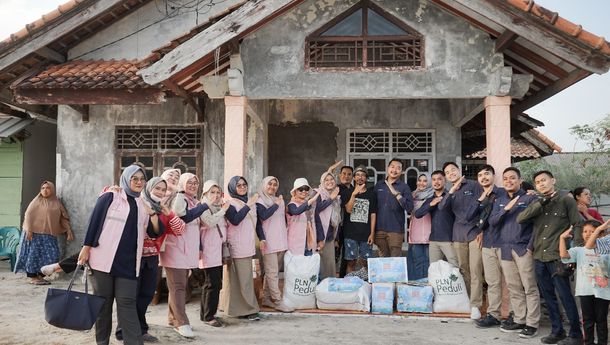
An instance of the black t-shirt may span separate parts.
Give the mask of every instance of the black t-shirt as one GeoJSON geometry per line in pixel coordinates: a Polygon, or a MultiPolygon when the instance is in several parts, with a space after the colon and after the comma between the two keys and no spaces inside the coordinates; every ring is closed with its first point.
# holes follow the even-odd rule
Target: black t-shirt
{"type": "Polygon", "coordinates": [[[373,188],[368,188],[365,193],[356,195],[354,205],[351,214],[346,212],[343,223],[344,237],[347,238],[359,241],[367,241],[370,234],[371,214],[377,213],[377,199],[376,194],[373,190],[373,188]]]}

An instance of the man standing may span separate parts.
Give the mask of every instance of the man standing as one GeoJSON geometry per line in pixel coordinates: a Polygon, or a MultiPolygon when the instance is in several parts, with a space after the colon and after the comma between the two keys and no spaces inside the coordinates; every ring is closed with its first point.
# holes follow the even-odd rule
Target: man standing
{"type": "Polygon", "coordinates": [[[471,308],[471,319],[478,320],[481,316],[479,309],[482,305],[483,290],[483,270],[481,248],[481,231],[478,227],[477,215],[479,206],[478,198],[483,192],[482,187],[476,182],[469,180],[462,176],[461,171],[455,162],[446,162],[443,166],[443,170],[448,181],[452,183],[452,187],[439,205],[439,209],[451,210],[455,217],[453,228],[453,244],[458,260],[460,270],[463,275],[470,298],[471,308]]]}
{"type": "Polygon", "coordinates": [[[501,236],[501,264],[503,275],[508,286],[511,304],[514,312],[514,324],[503,324],[499,329],[504,332],[520,332],[519,336],[523,338],[530,338],[536,336],[540,317],[540,298],[534,270],[534,262],[531,250],[532,238],[532,222],[526,222],[520,225],[517,221],[518,215],[526,209],[529,205],[537,200],[537,196],[529,195],[521,188],[521,173],[517,168],[509,167],[504,170],[502,177],[505,192],[497,197],[489,222],[490,226],[495,228],[501,236]]]}
{"type": "Polygon", "coordinates": [[[450,210],[447,209],[439,210],[438,205],[446,194],[445,185],[445,176],[442,170],[436,170],[431,174],[432,186],[435,194],[429,198],[423,203],[421,207],[414,212],[415,218],[421,218],[428,214],[431,216],[431,231],[429,239],[429,255],[430,263],[444,259],[458,268],[458,260],[452,244],[452,239],[454,216],[450,210]]]}
{"type": "Polygon", "coordinates": [[[495,202],[500,195],[504,194],[504,190],[494,185],[495,171],[491,165],[485,165],[479,169],[477,176],[478,181],[483,190],[483,192],[478,200],[479,206],[478,228],[482,230],[482,258],[484,273],[484,277],[487,284],[488,307],[486,317],[480,320],[475,321],[476,326],[480,328],[499,326],[501,317],[502,293],[501,252],[501,242],[500,233],[497,227],[491,225],[488,221],[495,202]]]}
{"type": "MultiPolygon", "coordinates": [[[[339,194],[341,198],[342,219],[345,220],[348,215],[346,214],[345,209],[346,203],[350,198],[354,188],[352,184],[353,176],[353,168],[348,165],[341,167],[339,174],[339,194]]],[[[343,221],[339,228],[337,237],[339,250],[338,250],[340,266],[339,273],[339,277],[344,277],[347,272],[347,263],[344,257],[345,252],[344,237],[344,227],[345,221],[343,221]]]]}
{"type": "Polygon", "coordinates": [[[541,343],[552,344],[558,343],[563,345],[582,344],[583,340],[578,312],[571,290],[568,277],[557,274],[557,268],[560,264],[559,247],[560,236],[562,232],[581,221],[581,217],[574,199],[568,192],[555,191],[555,178],[551,172],[545,170],[534,173],[534,182],[536,190],[542,195],[541,199],[532,203],[516,217],[520,225],[532,220],[534,234],[533,253],[536,277],[541,292],[548,306],[552,327],[550,335],[542,338],[541,343]],[[569,337],[567,338],[562,324],[561,317],[555,291],[559,294],[570,323],[569,337]]]}
{"type": "Polygon", "coordinates": [[[379,248],[381,257],[398,257],[402,256],[402,244],[404,239],[405,221],[405,212],[410,212],[413,208],[413,203],[411,191],[407,184],[400,180],[402,172],[402,162],[395,158],[389,161],[386,173],[387,175],[386,179],[377,183],[374,187],[378,204],[377,221],[375,233],[375,243],[379,248]]]}
{"type": "Polygon", "coordinates": [[[345,207],[346,213],[343,224],[345,249],[343,257],[347,263],[347,273],[354,271],[358,260],[363,260],[365,268],[368,257],[372,257],[372,246],[375,235],[375,230],[377,207],[377,198],[372,188],[366,189],[367,172],[365,167],[360,166],[355,170],[354,177],[355,187],[345,207]]]}

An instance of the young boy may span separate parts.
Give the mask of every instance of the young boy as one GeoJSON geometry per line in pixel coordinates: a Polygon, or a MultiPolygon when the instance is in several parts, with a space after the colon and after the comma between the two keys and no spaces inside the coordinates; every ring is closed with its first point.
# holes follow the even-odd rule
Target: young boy
{"type": "Polygon", "coordinates": [[[582,227],[583,238],[587,245],[586,247],[574,247],[567,250],[566,240],[573,236],[571,227],[560,235],[559,250],[563,263],[577,263],[576,280],[576,291],[575,295],[580,297],[584,331],[585,345],[601,344],[607,345],[608,331],[607,321],[610,298],[610,287],[608,283],[609,272],[608,267],[609,255],[597,253],[595,249],[597,237],[608,228],[610,221],[602,225],[594,220],[587,220],[582,227]],[[594,340],[595,329],[597,334],[597,344],[594,340]]]}

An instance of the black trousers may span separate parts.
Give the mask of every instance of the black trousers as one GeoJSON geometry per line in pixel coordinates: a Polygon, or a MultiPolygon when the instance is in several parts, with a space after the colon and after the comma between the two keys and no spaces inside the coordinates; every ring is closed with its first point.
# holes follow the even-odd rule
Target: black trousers
{"type": "Polygon", "coordinates": [[[203,321],[209,321],[213,320],[218,308],[219,298],[219,294],[222,287],[223,273],[223,266],[218,266],[209,268],[203,269],[203,274],[202,289],[200,307],[200,319],[203,321]]]}
{"type": "Polygon", "coordinates": [[[608,327],[607,322],[609,302],[608,300],[601,299],[591,295],[592,296],[579,296],[581,306],[583,321],[584,335],[585,345],[592,345],[596,344],[601,345],[607,345],[608,337],[608,327]],[[594,340],[595,338],[594,334],[596,329],[597,336],[597,344],[594,340]]]}
{"type": "Polygon", "coordinates": [[[79,257],[80,252],[78,252],[62,260],[58,263],[63,272],[68,273],[72,272],[76,269],[78,260],[78,255],[79,257]]]}

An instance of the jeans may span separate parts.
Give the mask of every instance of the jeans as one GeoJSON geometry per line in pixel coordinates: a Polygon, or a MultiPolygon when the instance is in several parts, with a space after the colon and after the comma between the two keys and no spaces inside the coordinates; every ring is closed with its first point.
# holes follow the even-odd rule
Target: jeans
{"type": "Polygon", "coordinates": [[[547,304],[552,325],[551,334],[558,334],[564,331],[561,320],[559,307],[555,292],[558,293],[569,320],[570,326],[569,336],[573,338],[582,338],[582,334],[580,325],[580,321],[574,297],[572,296],[568,278],[555,275],[557,261],[544,262],[535,259],[535,268],[536,276],[541,293],[547,304]]]}
{"type": "Polygon", "coordinates": [[[407,255],[408,280],[416,280],[428,277],[429,259],[429,244],[409,244],[407,255]]]}

